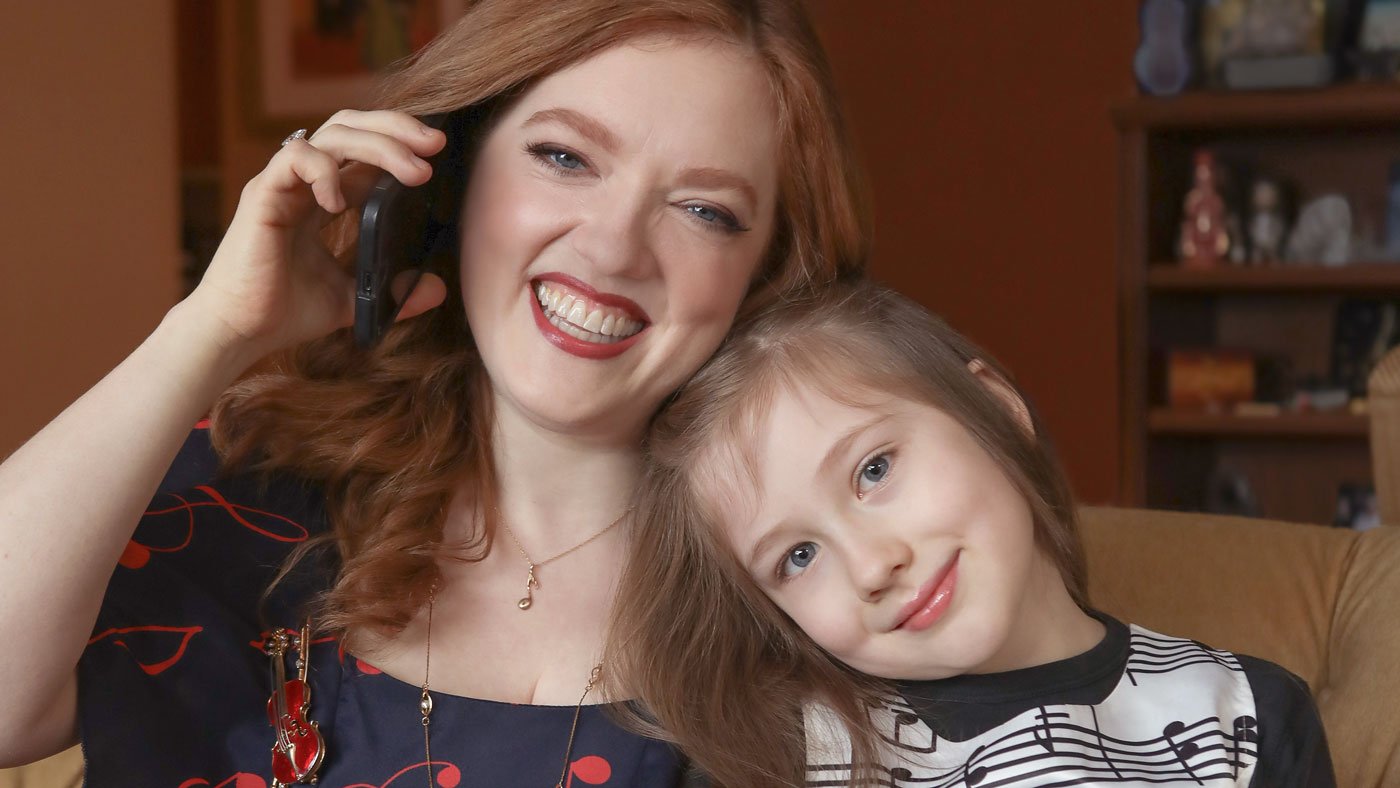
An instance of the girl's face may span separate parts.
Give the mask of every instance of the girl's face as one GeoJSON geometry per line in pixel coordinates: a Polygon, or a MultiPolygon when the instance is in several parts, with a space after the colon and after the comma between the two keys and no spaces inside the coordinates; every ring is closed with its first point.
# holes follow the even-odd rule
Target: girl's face
{"type": "Polygon", "coordinates": [[[463,213],[462,293],[470,326],[499,399],[548,430],[635,439],[659,403],[701,365],[727,332],[773,232],[778,176],[775,108],[764,72],[748,51],[724,42],[648,38],[615,47],[541,80],[504,113],[482,143],[467,193],[463,213]]]}
{"type": "Polygon", "coordinates": [[[1036,548],[1032,517],[1025,500],[992,458],[959,423],[933,407],[891,396],[872,397],[869,408],[841,405],[810,386],[780,393],[755,439],[758,493],[716,496],[729,542],[762,590],[821,647],[856,670],[887,679],[931,679],[1039,665],[1049,616],[1037,615],[1048,583],[1062,583],[1051,561],[1036,548]]]}

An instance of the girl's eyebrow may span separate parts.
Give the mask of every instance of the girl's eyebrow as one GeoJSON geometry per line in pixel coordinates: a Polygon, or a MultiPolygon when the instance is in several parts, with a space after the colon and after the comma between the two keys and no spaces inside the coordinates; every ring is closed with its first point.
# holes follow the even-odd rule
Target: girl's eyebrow
{"type": "Polygon", "coordinates": [[[892,414],[881,413],[868,420],[857,425],[830,446],[823,458],[814,477],[814,480],[832,474],[831,465],[849,452],[851,446],[857,438],[865,432],[892,418],[892,414]]]}

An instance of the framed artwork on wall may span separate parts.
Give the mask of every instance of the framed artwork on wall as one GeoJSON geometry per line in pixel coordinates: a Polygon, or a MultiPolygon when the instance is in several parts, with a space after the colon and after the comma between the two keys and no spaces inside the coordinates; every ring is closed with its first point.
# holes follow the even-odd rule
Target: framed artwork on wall
{"type": "Polygon", "coordinates": [[[463,10],[463,0],[246,0],[239,4],[240,78],[245,106],[243,111],[250,131],[277,136],[300,126],[312,127],[339,108],[364,106],[372,99],[378,76],[385,68],[415,52],[458,18],[463,10]]]}

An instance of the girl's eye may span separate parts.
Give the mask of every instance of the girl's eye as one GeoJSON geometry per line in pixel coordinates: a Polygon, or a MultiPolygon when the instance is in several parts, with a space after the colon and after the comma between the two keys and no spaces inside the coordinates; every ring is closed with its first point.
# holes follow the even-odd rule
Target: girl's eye
{"type": "Polygon", "coordinates": [[[890,457],[884,453],[865,460],[862,464],[857,475],[856,486],[858,496],[864,496],[878,487],[887,477],[890,471],[890,457]]]}
{"type": "Polygon", "coordinates": [[[682,206],[684,210],[708,228],[727,233],[737,233],[746,231],[750,228],[744,226],[731,214],[716,207],[703,204],[687,204],[682,206]]]}
{"type": "Polygon", "coordinates": [[[570,173],[579,172],[587,168],[587,165],[581,157],[564,149],[544,144],[536,144],[528,147],[528,152],[547,166],[570,173]]]}
{"type": "Polygon", "coordinates": [[[805,542],[791,547],[783,558],[779,571],[780,579],[786,580],[802,572],[815,560],[819,548],[815,543],[805,542]]]}

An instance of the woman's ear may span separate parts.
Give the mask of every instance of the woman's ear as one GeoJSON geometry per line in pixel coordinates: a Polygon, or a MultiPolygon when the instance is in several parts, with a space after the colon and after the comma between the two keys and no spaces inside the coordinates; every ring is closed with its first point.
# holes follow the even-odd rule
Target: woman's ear
{"type": "Polygon", "coordinates": [[[980,359],[972,359],[967,365],[970,372],[992,393],[1000,400],[1020,426],[1031,436],[1035,437],[1035,430],[1028,406],[1019,394],[1003,377],[980,359]]]}

